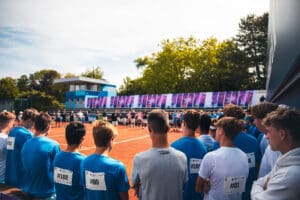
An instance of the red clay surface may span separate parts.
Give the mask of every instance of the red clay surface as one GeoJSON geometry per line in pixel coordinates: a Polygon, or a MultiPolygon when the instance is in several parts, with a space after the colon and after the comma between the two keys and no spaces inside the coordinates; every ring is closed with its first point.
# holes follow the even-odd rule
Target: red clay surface
{"type": "MultiPolygon", "coordinates": [[[[116,137],[115,143],[109,157],[119,160],[125,164],[127,173],[131,185],[131,178],[133,159],[135,154],[146,150],[151,148],[151,141],[148,134],[147,128],[143,129],[140,127],[131,128],[128,126],[119,126],[117,127],[119,134],[117,138],[116,137]]],[[[80,152],[86,155],[89,155],[93,153],[95,149],[95,146],[93,141],[92,130],[91,124],[86,124],[87,130],[86,136],[84,141],[80,149],[80,152]]],[[[53,124],[50,134],[48,136],[53,139],[59,142],[62,150],[66,149],[65,132],[65,125],[60,126],[62,127],[57,127],[53,124]]],[[[168,137],[170,145],[174,141],[182,136],[182,132],[169,132],[168,137]]],[[[133,200],[138,198],[134,196],[133,189],[129,189],[129,199],[133,200]]]]}

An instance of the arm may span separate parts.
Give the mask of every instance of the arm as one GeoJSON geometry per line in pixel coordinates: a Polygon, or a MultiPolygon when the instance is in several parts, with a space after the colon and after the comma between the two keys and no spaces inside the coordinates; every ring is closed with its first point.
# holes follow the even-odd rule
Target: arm
{"type": "Polygon", "coordinates": [[[139,175],[137,171],[138,167],[137,161],[135,158],[133,164],[132,176],[132,180],[133,186],[132,187],[135,191],[135,196],[138,196],[139,192],[140,184],[140,180],[139,175]]]}
{"type": "Polygon", "coordinates": [[[197,178],[196,185],[196,192],[203,192],[204,185],[205,179],[201,178],[203,177],[198,176],[197,178]]]}
{"type": "Polygon", "coordinates": [[[119,195],[121,200],[128,200],[129,198],[128,191],[126,192],[120,192],[119,195]]]}
{"type": "Polygon", "coordinates": [[[292,195],[292,193],[288,192],[288,188],[291,188],[291,185],[289,185],[288,180],[285,173],[281,173],[283,174],[278,174],[271,176],[270,175],[270,174],[255,181],[252,187],[251,195],[251,199],[256,200],[275,199],[273,198],[280,199],[292,199],[292,197],[288,195],[292,195]]]}
{"type": "Polygon", "coordinates": [[[210,189],[210,184],[209,179],[203,179],[202,177],[198,176],[196,183],[196,192],[199,192],[208,193],[210,189]]]}

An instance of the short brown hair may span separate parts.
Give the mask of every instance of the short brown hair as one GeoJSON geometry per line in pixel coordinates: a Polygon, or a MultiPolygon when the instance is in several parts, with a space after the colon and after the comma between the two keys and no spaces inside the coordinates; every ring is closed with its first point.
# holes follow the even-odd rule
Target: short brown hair
{"type": "Polygon", "coordinates": [[[38,111],[36,109],[30,108],[25,110],[23,111],[25,112],[23,112],[21,120],[25,121],[28,120],[35,121],[36,116],[39,115],[38,111]]]}
{"type": "Polygon", "coordinates": [[[169,123],[168,114],[164,111],[160,109],[155,109],[150,112],[148,116],[148,128],[152,130],[154,132],[160,134],[166,134],[169,130],[169,123]]]}
{"type": "Polygon", "coordinates": [[[4,111],[0,113],[0,130],[1,130],[7,127],[8,123],[12,120],[16,119],[16,118],[15,114],[11,113],[11,112],[4,111]]]}
{"type": "Polygon", "coordinates": [[[271,126],[276,128],[286,130],[292,137],[294,141],[300,142],[300,132],[299,134],[300,126],[300,115],[299,111],[295,110],[296,109],[286,107],[282,107],[268,114],[263,120],[263,125],[267,126],[271,126]]]}
{"type": "Polygon", "coordinates": [[[98,147],[107,147],[110,141],[114,139],[118,134],[118,132],[116,128],[111,124],[110,123],[105,121],[99,120],[100,121],[95,121],[93,124],[93,134],[95,145],[98,147]]]}
{"type": "Polygon", "coordinates": [[[48,113],[44,112],[40,112],[40,114],[35,117],[34,126],[35,130],[39,132],[43,132],[47,130],[48,127],[50,126],[52,118],[51,117],[48,113]]]}
{"type": "Polygon", "coordinates": [[[268,102],[264,102],[253,106],[251,106],[251,115],[255,117],[256,118],[261,119],[265,118],[267,114],[271,112],[276,110],[278,107],[278,105],[274,103],[268,102]]]}
{"type": "Polygon", "coordinates": [[[186,124],[188,128],[194,131],[196,130],[199,125],[199,123],[200,113],[195,110],[191,109],[193,110],[189,110],[183,115],[183,119],[186,124]]]}
{"type": "Polygon", "coordinates": [[[238,119],[234,117],[223,117],[217,121],[216,126],[216,127],[221,128],[224,130],[226,137],[233,141],[237,134],[241,132],[243,129],[244,125],[243,120],[238,119]]]}
{"type": "Polygon", "coordinates": [[[234,117],[238,119],[244,119],[245,115],[244,110],[239,106],[233,104],[229,104],[225,106],[223,111],[224,115],[225,116],[230,117],[234,117]]]}

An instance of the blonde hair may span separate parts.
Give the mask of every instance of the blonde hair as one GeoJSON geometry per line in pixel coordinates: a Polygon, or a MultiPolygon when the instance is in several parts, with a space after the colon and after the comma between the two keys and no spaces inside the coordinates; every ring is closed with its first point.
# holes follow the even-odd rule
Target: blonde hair
{"type": "Polygon", "coordinates": [[[110,123],[106,121],[100,120],[99,121],[95,121],[93,124],[93,134],[95,145],[98,147],[107,147],[110,141],[114,139],[118,134],[118,132],[116,128],[110,123]]]}

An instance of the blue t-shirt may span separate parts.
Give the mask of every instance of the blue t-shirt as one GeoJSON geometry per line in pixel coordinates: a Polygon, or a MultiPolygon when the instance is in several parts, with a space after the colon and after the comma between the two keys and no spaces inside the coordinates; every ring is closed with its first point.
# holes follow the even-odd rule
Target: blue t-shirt
{"type": "Polygon", "coordinates": [[[5,183],[11,186],[17,187],[23,189],[23,187],[27,179],[26,175],[21,159],[21,151],[23,146],[25,142],[33,137],[33,133],[24,127],[18,126],[10,130],[8,137],[7,146],[6,164],[5,183]]]}
{"type": "Polygon", "coordinates": [[[185,185],[184,187],[183,198],[185,200],[203,199],[203,195],[200,193],[195,192],[196,182],[201,162],[205,154],[207,153],[206,148],[202,142],[197,138],[187,137],[182,137],[176,141],[171,144],[171,148],[172,147],[186,154],[187,159],[188,173],[189,174],[188,181],[185,185]]]}
{"type": "MultiPolygon", "coordinates": [[[[260,150],[259,144],[256,138],[249,134],[247,134],[243,132],[241,132],[235,137],[234,141],[234,145],[240,149],[245,153],[247,154],[249,166],[249,174],[246,183],[246,189],[244,194],[243,192],[243,200],[246,199],[250,199],[250,192],[252,187],[253,181],[257,179],[256,170],[256,164],[260,163],[261,159],[260,150]]],[[[219,143],[215,142],[214,149],[216,149],[220,147],[219,143]]]]}
{"type": "Polygon", "coordinates": [[[199,139],[205,146],[207,150],[207,152],[208,152],[212,151],[214,146],[215,140],[216,139],[212,138],[209,134],[201,134],[199,138],[199,139]]]}
{"type": "Polygon", "coordinates": [[[106,200],[119,200],[120,198],[119,192],[127,192],[130,187],[124,164],[116,160],[104,155],[92,154],[82,161],[81,166],[81,180],[85,188],[84,194],[85,200],[93,200],[97,199],[106,200]]]}
{"type": "Polygon", "coordinates": [[[27,175],[27,182],[24,191],[37,198],[46,198],[52,196],[55,192],[53,177],[53,162],[56,155],[60,150],[59,144],[55,141],[43,136],[38,136],[40,137],[35,137],[27,141],[24,145],[21,153],[23,166],[27,175]]]}
{"type": "Polygon", "coordinates": [[[86,157],[82,154],[77,152],[67,152],[61,151],[55,156],[54,163],[54,178],[57,200],[79,200],[83,199],[83,185],[81,184],[80,177],[80,167],[81,161],[86,157]]]}

